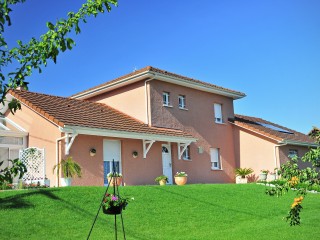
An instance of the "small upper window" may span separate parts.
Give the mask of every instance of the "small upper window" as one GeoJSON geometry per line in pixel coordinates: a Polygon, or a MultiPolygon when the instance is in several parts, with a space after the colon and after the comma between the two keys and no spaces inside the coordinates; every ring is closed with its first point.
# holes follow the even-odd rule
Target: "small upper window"
{"type": "Polygon", "coordinates": [[[289,158],[298,157],[298,150],[294,149],[289,149],[289,153],[288,156],[289,158]]]}
{"type": "Polygon", "coordinates": [[[223,123],[222,112],[222,105],[220,104],[215,103],[214,106],[214,110],[215,122],[218,123],[223,123]]]}
{"type": "Polygon", "coordinates": [[[163,105],[165,106],[169,106],[170,104],[170,94],[167,92],[163,92],[163,105]]]}
{"type": "Polygon", "coordinates": [[[179,95],[179,108],[184,109],[186,108],[186,97],[183,95],[179,95]]]}
{"type": "Polygon", "coordinates": [[[191,159],[190,156],[190,146],[187,146],[187,147],[183,153],[183,159],[186,160],[190,160],[191,159]]]}

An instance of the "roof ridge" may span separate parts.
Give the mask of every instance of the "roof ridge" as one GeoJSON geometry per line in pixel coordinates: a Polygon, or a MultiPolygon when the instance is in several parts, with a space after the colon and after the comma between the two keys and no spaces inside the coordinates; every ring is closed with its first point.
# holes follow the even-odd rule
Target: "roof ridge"
{"type": "Polygon", "coordinates": [[[113,83],[132,76],[145,72],[151,72],[165,75],[182,79],[187,80],[191,82],[200,84],[218,89],[231,93],[244,96],[246,95],[242,92],[230,89],[223,87],[207,82],[203,81],[193,78],[178,74],[169,71],[154,67],[149,65],[140,69],[136,70],[133,72],[126,74],[114,79],[95,86],[85,90],[81,91],[70,96],[70,97],[74,97],[80,94],[84,94],[93,90],[109,85],[113,83]]]}

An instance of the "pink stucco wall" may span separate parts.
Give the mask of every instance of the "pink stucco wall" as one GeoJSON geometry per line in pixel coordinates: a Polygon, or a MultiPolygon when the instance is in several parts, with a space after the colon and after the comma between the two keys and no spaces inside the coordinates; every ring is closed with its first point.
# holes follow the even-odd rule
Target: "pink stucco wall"
{"type": "Polygon", "coordinates": [[[143,122],[146,122],[146,102],[145,89],[144,80],[136,83],[108,92],[102,94],[88,99],[87,100],[99,102],[104,103],[129,115],[143,122]]]}
{"type": "Polygon", "coordinates": [[[70,155],[80,164],[83,170],[83,176],[80,178],[75,178],[73,181],[73,185],[94,185],[103,186],[104,181],[103,162],[103,139],[120,140],[121,144],[121,159],[123,179],[123,185],[134,185],[155,184],[154,179],[158,176],[162,174],[161,142],[154,143],[149,152],[146,159],[143,158],[142,147],[142,140],[126,139],[118,139],[101,137],[95,136],[79,135],[74,142],[70,151],[70,155]],[[89,155],[89,149],[94,148],[98,151],[94,157],[89,155]],[[133,150],[138,152],[138,157],[134,158],[132,155],[133,150]]]}
{"type": "Polygon", "coordinates": [[[230,98],[168,83],[160,81],[152,81],[150,84],[150,103],[151,115],[150,117],[152,126],[179,129],[192,134],[198,141],[192,144],[190,149],[191,161],[183,160],[176,160],[177,156],[176,144],[173,144],[174,170],[185,169],[189,174],[188,182],[195,183],[205,182],[209,183],[220,182],[233,182],[234,176],[235,159],[234,155],[232,126],[228,122],[228,118],[234,117],[233,106],[233,100],[230,98]],[[211,170],[210,148],[219,148],[221,156],[222,170],[211,170]],[[222,104],[223,124],[218,124],[214,122],[214,103],[222,104]],[[165,107],[162,103],[162,92],[170,92],[170,103],[173,107],[165,107]],[[186,110],[179,109],[178,100],[179,95],[186,95],[186,110]],[[204,149],[203,153],[198,153],[199,146],[204,149]]]}
{"type": "MultiPolygon", "coordinates": [[[[257,179],[261,170],[264,169],[273,172],[275,168],[279,168],[281,164],[287,163],[285,162],[289,160],[289,149],[293,149],[298,150],[298,156],[301,157],[308,151],[308,147],[299,146],[293,145],[285,145],[281,146],[275,141],[271,140],[271,139],[244,129],[234,126],[235,151],[237,164],[237,169],[238,167],[245,168],[252,168],[257,179]]],[[[311,165],[300,161],[299,160],[299,166],[303,168],[311,165]]]]}
{"type": "Polygon", "coordinates": [[[253,168],[255,177],[252,178],[252,180],[256,180],[259,175],[261,170],[266,170],[273,171],[276,166],[275,159],[275,150],[277,157],[277,163],[279,163],[278,153],[278,149],[274,147],[277,143],[261,135],[258,135],[254,133],[238,127],[234,126],[235,151],[237,164],[237,168],[253,168]]]}
{"type": "Polygon", "coordinates": [[[55,186],[55,180],[56,178],[52,171],[53,167],[56,163],[56,144],[55,140],[61,137],[61,134],[56,125],[46,120],[41,116],[36,113],[23,104],[22,106],[22,110],[18,110],[14,115],[9,111],[6,113],[7,117],[23,128],[29,133],[27,146],[30,147],[45,148],[46,170],[46,175],[50,182],[51,186],[55,186]]]}

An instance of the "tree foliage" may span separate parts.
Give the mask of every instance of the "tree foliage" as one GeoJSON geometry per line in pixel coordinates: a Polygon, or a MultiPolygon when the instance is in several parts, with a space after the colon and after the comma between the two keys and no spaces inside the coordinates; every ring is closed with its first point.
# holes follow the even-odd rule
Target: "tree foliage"
{"type": "MultiPolygon", "coordinates": [[[[2,185],[4,183],[12,183],[14,177],[19,176],[19,179],[23,177],[24,173],[28,172],[27,171],[27,169],[23,162],[18,159],[13,159],[15,160],[8,160],[8,166],[2,169],[0,169],[0,185],[2,185]]],[[[0,163],[0,167],[3,165],[4,161],[1,161],[0,163]]]]}
{"type": "MultiPolygon", "coordinates": [[[[72,32],[79,34],[81,31],[79,24],[82,22],[86,23],[87,18],[91,16],[95,17],[100,13],[111,10],[111,5],[117,6],[117,0],[87,0],[77,12],[69,12],[66,19],[60,19],[55,23],[47,22],[48,31],[42,35],[37,39],[33,37],[29,42],[24,43],[20,40],[17,41],[18,46],[11,49],[8,49],[7,43],[3,35],[7,26],[9,27],[11,24],[10,14],[12,10],[10,6],[25,2],[25,0],[0,0],[0,103],[5,104],[6,99],[6,95],[10,89],[14,89],[20,86],[23,90],[28,88],[28,82],[25,80],[36,70],[41,73],[43,67],[45,67],[49,61],[57,62],[57,58],[60,52],[64,52],[72,49],[75,45],[75,41],[67,36],[72,32]],[[3,70],[12,64],[19,64],[15,71],[4,74],[3,70]]],[[[16,101],[10,103],[9,107],[12,112],[14,112],[20,108],[19,103],[16,101]]]]}
{"type": "MultiPolygon", "coordinates": [[[[320,184],[319,175],[319,168],[318,170],[320,159],[320,149],[319,145],[315,148],[310,148],[309,151],[300,159],[304,162],[310,162],[313,166],[300,169],[298,163],[299,158],[296,156],[291,159],[284,164],[282,164],[278,172],[285,181],[283,184],[275,184],[275,186],[268,189],[266,189],[265,193],[271,196],[276,196],[278,197],[289,191],[290,189],[294,189],[299,197],[295,198],[287,215],[284,220],[289,221],[291,227],[292,226],[300,225],[301,222],[300,215],[301,210],[303,209],[302,204],[303,199],[306,197],[308,188],[312,188],[312,186],[320,184]]],[[[316,142],[316,143],[320,144],[320,130],[314,131],[310,135],[316,142]]]]}

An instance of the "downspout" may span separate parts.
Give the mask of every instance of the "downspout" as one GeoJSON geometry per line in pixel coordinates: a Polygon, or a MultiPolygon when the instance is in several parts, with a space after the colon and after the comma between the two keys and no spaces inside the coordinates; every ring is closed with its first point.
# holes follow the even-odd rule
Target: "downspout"
{"type": "MultiPolygon", "coordinates": [[[[282,143],[284,144],[279,144],[274,146],[274,156],[275,164],[275,168],[278,168],[279,170],[280,166],[280,158],[278,162],[277,157],[277,153],[276,149],[279,147],[287,145],[287,143],[282,143]]],[[[278,174],[276,171],[276,178],[278,178],[278,174]]]]}
{"type": "MultiPolygon", "coordinates": [[[[68,135],[63,136],[65,137],[57,138],[56,141],[56,165],[59,164],[59,142],[64,139],[68,138],[68,135]]],[[[59,173],[57,173],[56,180],[56,186],[59,187],[59,173]]]]}
{"type": "Polygon", "coordinates": [[[146,109],[146,123],[149,127],[149,104],[148,100],[149,100],[148,96],[147,87],[147,82],[152,81],[156,76],[156,74],[153,74],[153,77],[145,81],[145,93],[146,109]]]}

